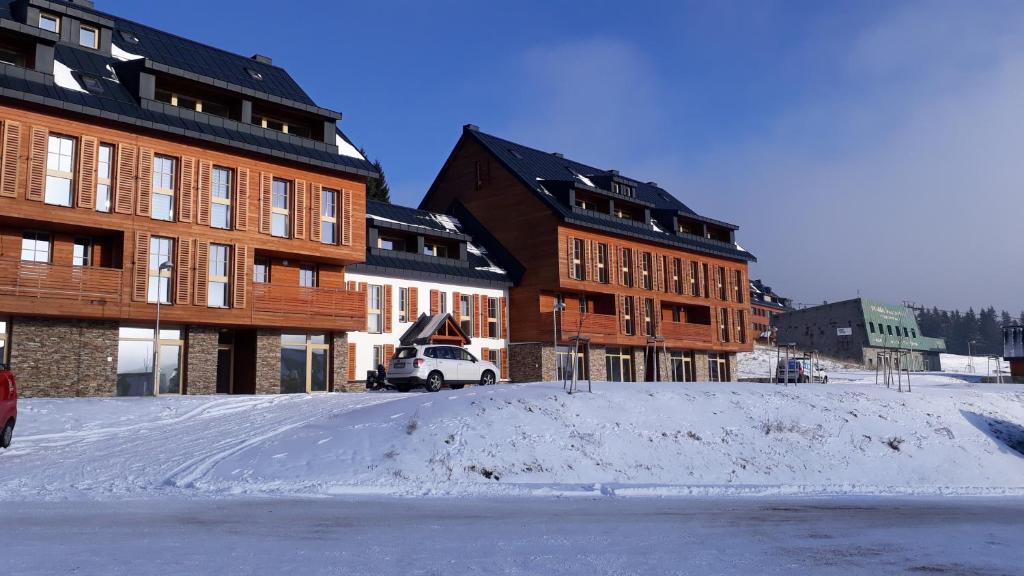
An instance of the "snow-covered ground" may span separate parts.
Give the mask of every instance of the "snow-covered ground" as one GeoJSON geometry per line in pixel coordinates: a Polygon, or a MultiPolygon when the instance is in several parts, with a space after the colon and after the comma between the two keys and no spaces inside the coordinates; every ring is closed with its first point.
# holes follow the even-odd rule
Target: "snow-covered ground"
{"type": "MultiPolygon", "coordinates": [[[[1009,377],[1009,362],[1004,360],[996,361],[983,356],[970,357],[965,355],[941,354],[941,365],[944,374],[983,376],[995,376],[1001,363],[1003,375],[1009,377]]],[[[776,348],[756,344],[753,352],[738,354],[739,378],[771,378],[779,356],[776,348]]],[[[818,362],[824,366],[830,375],[858,369],[863,367],[853,363],[822,359],[818,362]]]]}
{"type": "Polygon", "coordinates": [[[256,397],[197,397],[142,399],[42,399],[23,401],[14,447],[0,454],[0,500],[108,499],[126,497],[212,497],[248,495],[561,495],[565,496],[766,495],[1024,495],[1024,387],[971,384],[947,375],[914,375],[912,394],[873,385],[874,372],[835,372],[833,384],[788,386],[770,384],[702,383],[597,384],[593,394],[565,395],[558,384],[503,385],[427,394],[378,393],[256,397]]]}

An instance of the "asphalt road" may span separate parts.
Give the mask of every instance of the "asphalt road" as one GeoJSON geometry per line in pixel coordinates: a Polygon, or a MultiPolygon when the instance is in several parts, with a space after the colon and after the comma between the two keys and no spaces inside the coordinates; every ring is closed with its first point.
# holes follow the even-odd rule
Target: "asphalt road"
{"type": "Polygon", "coordinates": [[[305,500],[249,499],[191,500],[173,499],[106,502],[0,502],[0,573],[14,575],[201,575],[287,574],[297,576],[325,575],[512,574],[531,575],[780,574],[1024,575],[1024,499],[819,499],[779,500],[751,499],[602,499],[313,499],[305,500]]]}

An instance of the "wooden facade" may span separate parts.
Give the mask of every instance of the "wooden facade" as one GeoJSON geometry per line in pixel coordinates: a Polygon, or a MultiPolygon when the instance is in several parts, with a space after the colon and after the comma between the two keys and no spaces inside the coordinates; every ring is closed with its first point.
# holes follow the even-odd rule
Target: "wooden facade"
{"type": "Polygon", "coordinates": [[[172,239],[174,267],[170,303],[163,306],[162,316],[167,322],[221,326],[337,331],[359,330],[365,323],[365,295],[345,288],[344,266],[363,260],[365,252],[365,178],[305,167],[293,162],[273,162],[262,156],[145,133],[6,104],[0,106],[0,127],[3,135],[0,162],[0,314],[150,322],[156,313],[146,288],[150,277],[149,246],[152,237],[172,239]],[[68,137],[75,143],[72,204],[69,208],[45,203],[49,135],[68,137]],[[209,246],[229,246],[230,262],[227,305],[219,308],[206,305],[209,246]],[[173,222],[152,218],[154,157],[173,160],[173,222]],[[230,219],[227,230],[211,226],[211,173],[215,166],[231,174],[230,219]],[[289,238],[270,235],[271,186],[275,178],[289,183],[289,238]],[[337,244],[324,244],[320,237],[320,191],[325,188],[338,193],[337,244]],[[98,150],[101,145],[112,145],[110,212],[100,211],[96,194],[98,150]],[[23,261],[21,252],[24,233],[44,233],[52,244],[46,262],[23,261]],[[271,265],[268,283],[254,283],[254,265],[257,261],[271,265]],[[302,266],[315,269],[315,286],[300,287],[299,274],[302,266]],[[88,246],[89,258],[75,262],[75,241],[88,246]]]}

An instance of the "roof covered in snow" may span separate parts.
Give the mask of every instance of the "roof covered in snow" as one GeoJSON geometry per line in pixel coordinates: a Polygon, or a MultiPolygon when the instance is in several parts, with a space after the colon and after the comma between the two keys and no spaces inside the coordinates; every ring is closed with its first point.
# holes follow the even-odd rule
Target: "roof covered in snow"
{"type": "Polygon", "coordinates": [[[11,65],[0,66],[0,96],[34,103],[129,125],[135,128],[150,129],[265,154],[281,159],[367,176],[377,175],[375,169],[355,149],[347,138],[339,138],[338,144],[317,141],[183,108],[174,108],[138,99],[128,85],[129,71],[140,67],[238,94],[256,103],[285,108],[321,117],[328,121],[340,119],[340,114],[318,106],[287,71],[263,59],[245,57],[93,9],[86,3],[78,2],[33,0],[33,4],[85,21],[99,22],[112,28],[111,51],[87,49],[70,42],[59,41],[57,36],[23,24],[23,11],[14,11],[15,3],[0,3],[0,19],[4,28],[39,37],[41,42],[54,44],[54,71],[53,75],[11,65]]]}

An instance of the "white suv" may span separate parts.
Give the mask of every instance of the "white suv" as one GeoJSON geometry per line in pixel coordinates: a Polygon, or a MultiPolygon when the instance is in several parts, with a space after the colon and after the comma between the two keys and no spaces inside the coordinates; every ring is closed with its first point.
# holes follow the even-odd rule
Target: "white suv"
{"type": "Polygon", "coordinates": [[[428,392],[438,392],[446,382],[451,389],[459,389],[468,384],[490,385],[496,382],[499,369],[492,363],[480,360],[464,349],[456,346],[440,345],[419,345],[398,348],[391,360],[386,380],[400,391],[405,392],[416,386],[423,386],[428,392]]]}

